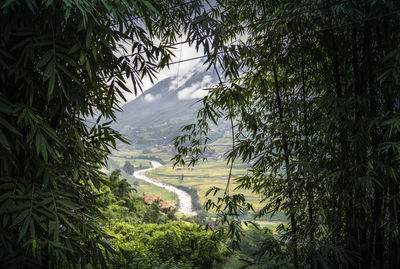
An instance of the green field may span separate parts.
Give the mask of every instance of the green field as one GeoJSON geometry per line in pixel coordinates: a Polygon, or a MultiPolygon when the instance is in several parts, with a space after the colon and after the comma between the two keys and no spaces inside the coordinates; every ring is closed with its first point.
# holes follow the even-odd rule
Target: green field
{"type": "Polygon", "coordinates": [[[226,133],[224,136],[210,143],[210,149],[212,149],[216,151],[217,152],[217,156],[215,157],[223,157],[228,150],[232,148],[231,144],[232,142],[231,134],[230,133],[226,133]]]}
{"type": "MultiPolygon", "coordinates": [[[[194,188],[198,191],[201,205],[209,198],[204,196],[211,187],[217,187],[221,189],[216,195],[213,200],[217,197],[222,197],[224,191],[227,183],[229,172],[229,168],[224,160],[209,160],[209,161],[201,163],[193,168],[186,168],[188,167],[180,168],[180,167],[173,169],[171,163],[164,165],[164,166],[148,172],[148,176],[173,185],[181,185],[194,188]]],[[[249,191],[240,190],[245,196],[254,206],[255,209],[259,209],[261,206],[259,203],[259,196],[249,191]]],[[[246,172],[245,165],[242,164],[233,166],[232,173],[232,178],[243,176],[246,172]]],[[[233,189],[238,185],[232,180],[230,186],[230,191],[232,194],[239,193],[239,191],[233,189]]]]}
{"type": "Polygon", "coordinates": [[[132,158],[136,159],[157,158],[161,159],[164,162],[169,162],[174,155],[173,151],[172,153],[172,148],[167,152],[163,150],[157,149],[147,149],[143,150],[139,149],[132,149],[125,145],[126,146],[121,146],[120,150],[116,151],[112,153],[114,157],[115,156],[122,157],[127,159],[132,158]]]}
{"type": "MultiPolygon", "coordinates": [[[[118,169],[122,168],[125,163],[126,162],[127,162],[131,163],[134,167],[136,169],[144,169],[152,167],[149,161],[150,160],[140,159],[130,159],[118,157],[111,156],[110,159],[113,164],[112,165],[116,166],[117,163],[118,165],[118,169]]],[[[116,167],[114,170],[117,169],[116,167]]]]}
{"type": "MultiPolygon", "coordinates": [[[[162,167],[148,172],[147,176],[176,186],[180,185],[193,188],[197,190],[201,205],[210,198],[216,202],[217,197],[222,197],[225,190],[228,179],[229,171],[229,167],[224,159],[225,153],[230,149],[231,135],[227,131],[225,134],[209,144],[212,154],[207,161],[198,163],[194,168],[182,167],[172,167],[171,159],[174,155],[172,148],[162,150],[156,147],[145,149],[138,149],[128,145],[121,145],[119,151],[114,152],[110,160],[113,165],[113,169],[120,169],[127,160],[136,168],[141,164],[143,168],[147,168],[150,164],[149,159],[156,158],[165,164],[162,167]],[[213,187],[221,188],[213,198],[210,193],[209,198],[205,196],[208,190],[213,187]]],[[[233,179],[247,174],[248,165],[241,163],[235,163],[233,167],[231,180],[229,188],[230,194],[243,193],[247,200],[252,203],[255,210],[261,209],[260,199],[259,195],[245,190],[235,190],[237,184],[233,179]]],[[[138,193],[146,192],[153,193],[168,201],[177,201],[173,195],[163,189],[139,180],[138,193]]],[[[138,180],[133,178],[128,180],[133,183],[138,180]]]]}
{"type": "Polygon", "coordinates": [[[125,174],[127,173],[122,172],[122,176],[127,179],[127,180],[136,190],[136,194],[141,197],[143,193],[149,193],[157,195],[157,196],[166,201],[171,205],[175,207],[178,205],[178,200],[175,194],[167,191],[164,189],[160,187],[156,186],[152,184],[136,178],[133,176],[125,174]],[[136,181],[140,185],[134,185],[136,181]]]}
{"type": "Polygon", "coordinates": [[[126,161],[130,162],[136,169],[144,169],[152,167],[149,160],[143,159],[131,159],[131,157],[139,156],[139,154],[135,154],[135,152],[131,152],[126,158],[110,156],[108,161],[109,169],[102,169],[102,172],[106,173],[110,173],[115,170],[119,169],[123,178],[126,178],[129,183],[136,189],[136,194],[141,197],[143,193],[149,193],[154,194],[176,207],[178,203],[178,200],[174,193],[169,192],[164,189],[142,180],[138,179],[131,175],[129,175],[122,170],[122,168],[126,161]]]}

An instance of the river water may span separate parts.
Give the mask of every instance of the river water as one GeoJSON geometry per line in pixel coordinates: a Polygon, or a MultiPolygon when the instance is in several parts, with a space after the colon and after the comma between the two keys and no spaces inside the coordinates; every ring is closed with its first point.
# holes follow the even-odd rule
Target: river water
{"type": "Polygon", "coordinates": [[[160,163],[155,161],[151,161],[152,167],[147,169],[139,170],[134,172],[133,176],[137,178],[145,181],[155,185],[162,188],[166,189],[166,190],[176,194],[178,198],[179,202],[178,211],[182,212],[183,214],[192,215],[197,215],[195,214],[197,213],[192,210],[192,205],[191,196],[186,192],[177,188],[176,187],[169,184],[163,183],[156,180],[150,178],[145,175],[147,171],[153,170],[153,169],[161,167],[163,165],[160,163]]]}

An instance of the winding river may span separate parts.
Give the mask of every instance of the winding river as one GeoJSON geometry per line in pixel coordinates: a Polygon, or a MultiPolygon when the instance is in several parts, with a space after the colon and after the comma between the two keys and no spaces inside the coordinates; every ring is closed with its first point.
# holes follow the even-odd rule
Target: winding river
{"type": "Polygon", "coordinates": [[[149,171],[160,167],[163,165],[160,163],[155,161],[151,161],[151,163],[152,167],[147,169],[138,170],[133,173],[133,176],[137,178],[145,181],[167,190],[176,194],[178,198],[179,202],[178,210],[184,214],[191,215],[197,215],[195,214],[197,213],[192,210],[192,205],[191,196],[186,192],[177,188],[176,187],[169,184],[163,183],[156,180],[150,178],[145,175],[147,171],[149,171]]]}

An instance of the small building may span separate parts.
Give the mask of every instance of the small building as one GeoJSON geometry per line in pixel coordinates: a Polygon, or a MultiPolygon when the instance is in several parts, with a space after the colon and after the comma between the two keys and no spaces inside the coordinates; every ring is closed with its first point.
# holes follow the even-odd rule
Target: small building
{"type": "Polygon", "coordinates": [[[168,202],[163,200],[157,196],[153,194],[147,194],[143,193],[142,197],[141,197],[144,202],[146,205],[150,205],[155,202],[157,202],[160,210],[162,213],[167,214],[170,212],[172,207],[171,206],[168,202]]]}
{"type": "Polygon", "coordinates": [[[171,205],[167,202],[163,200],[159,200],[158,203],[160,210],[162,213],[167,214],[171,211],[171,205]]]}
{"type": "Polygon", "coordinates": [[[159,197],[153,194],[147,194],[143,193],[142,198],[142,199],[146,205],[150,205],[155,202],[157,202],[161,199],[159,197]]]}

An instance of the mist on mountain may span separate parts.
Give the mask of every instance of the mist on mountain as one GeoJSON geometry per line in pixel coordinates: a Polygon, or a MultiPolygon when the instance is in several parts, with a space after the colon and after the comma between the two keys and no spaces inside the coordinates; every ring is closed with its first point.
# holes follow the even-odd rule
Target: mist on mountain
{"type": "MultiPolygon", "coordinates": [[[[207,89],[216,84],[218,80],[216,73],[212,71],[208,71],[203,67],[198,67],[191,70],[180,76],[178,75],[170,77],[160,81],[135,99],[122,106],[122,112],[117,113],[117,121],[113,124],[113,128],[117,130],[128,138],[132,145],[136,147],[143,148],[151,146],[171,146],[173,138],[179,135],[181,127],[185,125],[196,121],[196,114],[201,105],[200,99],[207,94],[207,89]]],[[[218,136],[223,136],[223,128],[215,128],[221,130],[221,134],[215,133],[218,136]]]]}

